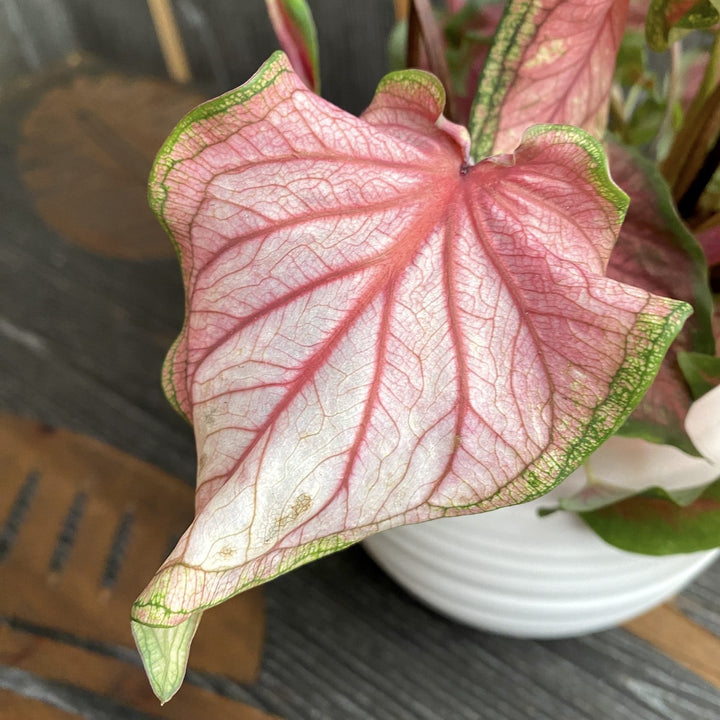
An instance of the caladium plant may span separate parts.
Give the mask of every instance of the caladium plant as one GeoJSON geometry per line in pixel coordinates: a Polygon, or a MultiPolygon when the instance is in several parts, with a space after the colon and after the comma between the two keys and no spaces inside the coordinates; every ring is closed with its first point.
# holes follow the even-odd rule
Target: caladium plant
{"type": "MultiPolygon", "coordinates": [[[[671,211],[652,216],[688,278],[666,298],[656,262],[640,262],[646,217],[621,230],[629,199],[610,178],[602,144],[615,59],[627,11],[627,0],[511,0],[493,38],[466,128],[443,115],[449,82],[412,68],[383,78],[369,108],[357,119],[320,98],[315,34],[310,13],[300,0],[267,0],[273,20],[300,73],[278,52],[242,87],[196,109],[182,120],[157,156],[150,183],[151,204],[176,246],[186,289],[185,324],[164,365],[164,385],[171,402],[194,426],[198,455],[196,518],[133,607],[133,631],[155,691],[162,700],[170,698],[182,681],[192,638],[205,609],[288,570],[392,526],[487,510],[539,497],[567,476],[626,421],[652,382],[672,341],[695,305],[694,324],[671,360],[664,386],[683,383],[677,353],[708,354],[710,303],[701,250],[671,211]]],[[[429,3],[414,2],[410,28],[427,45],[425,56],[436,66],[444,63],[429,3]]],[[[442,78],[451,76],[447,67],[433,67],[442,78]]],[[[648,190],[642,181],[630,194],[648,190]]]]}

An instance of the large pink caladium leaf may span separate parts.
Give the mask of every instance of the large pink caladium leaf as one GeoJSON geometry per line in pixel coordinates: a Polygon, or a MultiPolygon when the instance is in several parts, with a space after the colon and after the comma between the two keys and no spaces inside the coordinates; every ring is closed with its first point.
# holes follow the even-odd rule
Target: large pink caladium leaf
{"type": "Polygon", "coordinates": [[[670,348],[652,385],[623,428],[625,434],[639,436],[656,442],[672,444],[690,453],[697,453],[685,430],[685,417],[694,398],[678,360],[678,355],[689,352],[713,355],[715,345],[711,326],[712,300],[707,278],[707,264],[701,247],[678,217],[669,188],[655,167],[638,155],[613,142],[608,142],[608,155],[613,178],[630,197],[630,205],[608,268],[608,276],[623,282],[635,284],[649,291],[682,300],[692,305],[695,310],[670,348]]]}
{"type": "Polygon", "coordinates": [[[540,123],[576,124],[600,139],[606,126],[608,103],[616,56],[622,37],[628,10],[628,0],[510,0],[487,59],[470,117],[470,130],[475,160],[493,153],[512,152],[529,126],[540,123]]]}
{"type": "Polygon", "coordinates": [[[187,300],[185,325],[165,364],[166,392],[194,425],[199,459],[195,520],[133,608],[133,629],[157,693],[166,699],[181,680],[192,634],[203,609],[307,561],[393,526],[485,510],[535,497],[559,482],[622,423],[651,381],[668,346],[689,311],[688,306],[606,278],[604,271],[626,207],[626,196],[610,181],[601,145],[580,129],[548,126],[529,131],[516,153],[469,165],[467,131],[441,118],[444,96],[438,80],[420,70],[395,73],[382,80],[372,104],[360,119],[349,115],[308,91],[279,52],[243,87],[194,111],[182,121],[158,156],[151,181],[151,202],[179,248],[187,300]]]}

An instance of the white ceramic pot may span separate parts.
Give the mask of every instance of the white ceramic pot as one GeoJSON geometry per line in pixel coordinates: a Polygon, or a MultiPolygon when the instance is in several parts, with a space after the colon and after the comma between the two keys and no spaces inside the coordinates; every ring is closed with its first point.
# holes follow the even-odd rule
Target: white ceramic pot
{"type": "MultiPolygon", "coordinates": [[[[655,557],[625,552],[608,545],[587,528],[574,514],[559,512],[544,518],[537,517],[537,507],[553,506],[553,498],[570,495],[585,483],[584,470],[578,471],[550,494],[530,503],[476,515],[438,520],[391,530],[365,540],[365,548],[378,564],[404,587],[435,610],[469,625],[507,635],[528,638],[557,638],[580,635],[612,627],[646,611],[674,595],[715,560],[718,551],[655,557]]],[[[688,457],[675,449],[614,437],[597,453],[599,466],[618,464],[618,448],[636,461],[646,452],[666,469],[677,461],[684,467],[688,457]]],[[[711,471],[699,466],[702,478],[711,471]]],[[[665,486],[688,485],[677,480],[665,486]]],[[[637,479],[640,487],[652,484],[637,479]]],[[[704,462],[690,457],[692,463],[704,462]]]]}

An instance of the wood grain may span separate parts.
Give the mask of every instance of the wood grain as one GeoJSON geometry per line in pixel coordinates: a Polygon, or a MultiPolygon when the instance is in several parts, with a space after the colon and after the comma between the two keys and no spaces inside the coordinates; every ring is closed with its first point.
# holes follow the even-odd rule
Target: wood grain
{"type": "Polygon", "coordinates": [[[624,625],[626,629],[655,647],[666,655],[701,677],[716,687],[720,689],[720,638],[690,619],[673,603],[666,603],[624,625]]]}
{"type": "MultiPolygon", "coordinates": [[[[45,703],[38,699],[22,696],[8,690],[0,689],[0,717],[4,720],[77,720],[79,715],[45,703]]],[[[0,653],[3,648],[0,644],[0,653]]]]}
{"type": "MultiPolygon", "coordinates": [[[[0,464],[4,469],[3,491],[0,495],[0,518],[4,519],[0,587],[13,589],[0,594],[0,615],[30,624],[60,630],[87,641],[134,647],[129,629],[129,607],[193,517],[193,492],[189,487],[157,469],[95,440],[8,415],[0,415],[0,464]],[[117,548],[121,525],[126,526],[125,548],[117,548]],[[78,516],[72,527],[72,508],[78,516]],[[58,550],[64,538],[64,554],[58,550]]],[[[264,621],[262,588],[244,593],[206,614],[195,639],[190,664],[195,669],[227,675],[240,682],[252,682],[258,674],[263,643],[264,621]]]]}
{"type": "MultiPolygon", "coordinates": [[[[0,662],[38,675],[47,680],[65,683],[106,697],[117,703],[158,718],[170,720],[196,720],[203,717],[233,720],[270,720],[271,716],[257,709],[186,683],[171,702],[161,706],[153,694],[141,667],[76,646],[6,626],[0,626],[0,662]]],[[[9,701],[18,707],[16,718],[26,720],[46,717],[53,720],[57,718],[78,717],[33,701],[31,708],[25,707],[28,703],[11,697],[9,701]]]]}

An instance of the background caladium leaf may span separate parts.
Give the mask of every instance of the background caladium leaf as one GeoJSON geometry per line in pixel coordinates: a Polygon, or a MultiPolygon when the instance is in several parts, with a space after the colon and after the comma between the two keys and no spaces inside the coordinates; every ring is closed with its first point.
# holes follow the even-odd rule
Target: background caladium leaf
{"type": "MultiPolygon", "coordinates": [[[[562,487],[581,487],[575,492],[559,499],[555,509],[541,509],[541,515],[559,509],[577,513],[593,511],[641,494],[655,487],[663,489],[687,505],[700,496],[706,487],[720,477],[720,465],[707,458],[693,457],[670,445],[661,445],[635,438],[629,438],[615,435],[602,445],[562,487]]],[[[706,429],[696,422],[689,430],[694,442],[702,443],[706,429]]],[[[716,434],[720,441],[720,424],[715,423],[716,434]]],[[[632,533],[632,528],[628,527],[627,533],[632,533]]]]}
{"type": "MultiPolygon", "coordinates": [[[[448,4],[448,12],[439,12],[439,21],[443,30],[444,48],[455,97],[455,121],[461,124],[468,125],[470,111],[478,86],[478,81],[496,29],[504,12],[504,3],[500,2],[479,3],[459,1],[455,10],[448,4]]],[[[390,68],[394,70],[405,69],[407,65],[408,23],[407,19],[401,19],[394,28],[389,38],[388,49],[390,68]]],[[[431,70],[421,42],[420,53],[420,62],[412,67],[431,70]]]]}
{"type": "Polygon", "coordinates": [[[646,19],[645,31],[648,44],[651,49],[657,52],[661,52],[667,49],[671,39],[671,33],[674,29],[683,30],[710,28],[720,20],[720,13],[718,9],[718,0],[651,0],[646,19]]]}
{"type": "Polygon", "coordinates": [[[319,51],[316,28],[311,11],[305,0],[265,0],[268,13],[275,33],[282,48],[287,55],[295,71],[303,80],[308,87],[319,95],[321,90],[319,51]]]}
{"type": "Polygon", "coordinates": [[[555,507],[544,508],[540,512],[544,515],[560,510],[577,513],[606,541],[623,549],[640,553],[663,554],[691,552],[720,546],[720,397],[717,387],[715,396],[707,395],[703,401],[695,403],[688,414],[687,429],[694,445],[708,452],[704,458],[692,457],[669,445],[659,445],[633,438],[613,437],[593,454],[572,480],[585,480],[585,485],[573,495],[560,499],[555,507]]]}
{"type": "Polygon", "coordinates": [[[679,352],[678,357],[678,362],[694,399],[702,396],[720,384],[720,356],[691,352],[679,352]]]}
{"type": "Polygon", "coordinates": [[[693,398],[677,358],[678,353],[686,351],[714,354],[714,341],[711,323],[712,299],[707,280],[707,267],[703,252],[696,240],[679,219],[666,184],[655,167],[636,153],[610,141],[607,148],[613,179],[630,196],[630,205],[608,268],[608,276],[620,281],[634,284],[651,292],[667,295],[689,303],[696,309],[671,347],[652,386],[621,430],[623,434],[642,437],[655,442],[670,443],[692,454],[697,454],[685,430],[684,421],[693,398]]]}
{"type": "Polygon", "coordinates": [[[580,126],[599,139],[605,130],[609,95],[617,53],[622,37],[628,10],[628,0],[510,0],[487,59],[470,116],[470,130],[475,160],[496,153],[511,152],[517,145],[523,132],[535,123],[559,123],[580,126]]]}
{"type": "MultiPolygon", "coordinates": [[[[720,266],[720,225],[706,229],[698,234],[698,240],[705,254],[708,265],[711,269],[720,266]]],[[[713,208],[716,212],[720,212],[720,202],[718,202],[717,207],[713,208]]],[[[720,173],[718,178],[720,181],[720,173]]]]}
{"type": "MultiPolygon", "coordinates": [[[[151,180],[151,202],[179,250],[187,297],[185,325],[165,363],[165,389],[194,425],[199,454],[195,520],[132,608],[140,649],[173,647],[172,657],[143,653],[151,678],[178,677],[161,666],[186,657],[165,634],[239,591],[391,526],[488,509],[538,496],[560,481],[621,424],[645,391],[690,307],[604,277],[607,264],[628,200],[609,179],[602,147],[582,129],[546,126],[529,131],[514,156],[500,156],[469,166],[467,131],[442,118],[444,94],[437,79],[419,70],[387,75],[365,115],[356,119],[306,89],[282,53],[276,53],[246,85],[195,110],[180,123],[158,156],[151,180]]],[[[169,682],[154,686],[163,699],[177,689],[169,682]]]]}
{"type": "Polygon", "coordinates": [[[710,549],[720,546],[720,479],[701,490],[693,488],[682,491],[667,491],[659,487],[653,487],[635,496],[590,512],[582,512],[578,515],[605,541],[624,550],[653,555],[661,555],[693,552],[710,549]]]}

